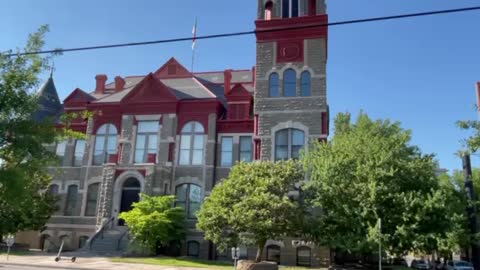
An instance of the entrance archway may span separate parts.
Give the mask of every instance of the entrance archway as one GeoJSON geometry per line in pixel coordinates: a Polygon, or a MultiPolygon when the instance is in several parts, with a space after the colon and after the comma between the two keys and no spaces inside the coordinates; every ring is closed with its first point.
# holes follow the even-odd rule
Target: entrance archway
{"type": "MultiPolygon", "coordinates": [[[[131,177],[124,181],[121,192],[120,211],[119,210],[120,213],[130,211],[132,208],[132,204],[139,201],[139,194],[141,190],[141,185],[139,181],[135,178],[131,177]]],[[[118,225],[120,226],[124,226],[125,224],[124,220],[122,219],[118,219],[118,225]]]]}

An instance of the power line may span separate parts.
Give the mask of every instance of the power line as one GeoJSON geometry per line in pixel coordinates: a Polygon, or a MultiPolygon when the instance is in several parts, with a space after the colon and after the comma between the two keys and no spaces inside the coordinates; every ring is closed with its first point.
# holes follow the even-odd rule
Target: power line
{"type": "MultiPolygon", "coordinates": [[[[198,40],[231,37],[237,36],[250,35],[258,33],[263,33],[283,31],[296,30],[320,27],[345,25],[352,24],[399,19],[446,14],[480,10],[480,6],[474,6],[476,7],[471,7],[455,9],[441,10],[417,13],[413,13],[389,16],[377,17],[361,19],[335,22],[322,24],[315,24],[304,26],[297,26],[263,30],[258,30],[218,34],[199,36],[195,37],[198,40]]],[[[23,55],[61,53],[77,51],[81,51],[101,49],[147,45],[154,44],[170,43],[186,41],[192,41],[192,37],[185,37],[181,38],[167,39],[152,41],[138,42],[115,44],[72,48],[47,50],[34,52],[12,53],[3,55],[9,57],[23,55]]]]}

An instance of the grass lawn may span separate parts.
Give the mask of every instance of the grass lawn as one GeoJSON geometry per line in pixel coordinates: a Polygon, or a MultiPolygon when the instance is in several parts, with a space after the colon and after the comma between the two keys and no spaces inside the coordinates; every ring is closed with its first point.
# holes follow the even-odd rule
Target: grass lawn
{"type": "MultiPolygon", "coordinates": [[[[216,269],[226,269],[233,270],[233,263],[216,261],[199,260],[184,258],[158,257],[151,257],[149,258],[113,258],[110,260],[114,262],[129,263],[134,263],[147,264],[168,266],[187,267],[203,268],[216,269]]],[[[313,268],[293,267],[284,267],[280,266],[280,270],[302,270],[311,269],[313,268]]]]}

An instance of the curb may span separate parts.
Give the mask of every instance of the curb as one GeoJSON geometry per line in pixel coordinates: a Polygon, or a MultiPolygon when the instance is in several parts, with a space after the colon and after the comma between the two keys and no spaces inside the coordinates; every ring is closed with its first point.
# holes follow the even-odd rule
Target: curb
{"type": "Polygon", "coordinates": [[[1,262],[0,265],[0,267],[4,265],[7,266],[9,265],[14,266],[33,267],[41,267],[57,269],[63,269],[82,270],[101,270],[103,269],[88,268],[74,267],[66,266],[48,265],[36,264],[18,263],[5,262],[1,262]]]}

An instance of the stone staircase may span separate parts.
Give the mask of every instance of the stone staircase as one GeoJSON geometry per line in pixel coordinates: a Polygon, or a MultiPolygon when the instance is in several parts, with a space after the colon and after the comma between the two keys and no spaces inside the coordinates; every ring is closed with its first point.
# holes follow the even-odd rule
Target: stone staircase
{"type": "Polygon", "coordinates": [[[124,226],[116,226],[108,229],[106,228],[96,236],[90,240],[86,247],[88,251],[96,254],[108,256],[109,255],[118,255],[123,253],[127,251],[129,240],[129,236],[128,227],[124,226]]]}

